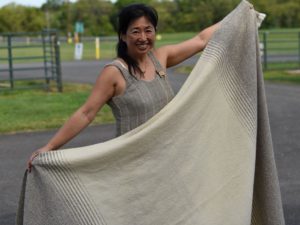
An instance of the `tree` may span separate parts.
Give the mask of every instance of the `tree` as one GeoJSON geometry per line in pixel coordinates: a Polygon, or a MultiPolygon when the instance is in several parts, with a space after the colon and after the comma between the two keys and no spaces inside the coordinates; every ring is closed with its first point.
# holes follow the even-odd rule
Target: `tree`
{"type": "MultiPolygon", "coordinates": [[[[85,35],[109,35],[113,34],[116,27],[117,15],[120,9],[126,5],[138,2],[153,6],[157,10],[159,17],[159,22],[158,26],[159,32],[172,32],[191,31],[196,32],[222,19],[239,4],[240,0],[138,0],[119,0],[114,4],[107,0],[79,0],[74,3],[67,0],[49,0],[41,7],[42,11],[37,8],[31,7],[27,7],[14,4],[10,4],[0,8],[0,32],[39,31],[46,27],[59,29],[64,34],[74,31],[74,25],[76,21],[83,21],[85,28],[85,35]]],[[[299,0],[250,0],[256,10],[268,14],[262,27],[299,27],[300,21],[300,7],[299,0]]]]}
{"type": "Polygon", "coordinates": [[[98,1],[92,0],[79,0],[79,1],[75,3],[75,5],[73,13],[73,18],[74,24],[76,21],[80,21],[84,23],[85,29],[85,35],[104,35],[111,34],[114,30],[112,25],[110,22],[109,17],[112,12],[113,8],[113,4],[109,1],[99,0],[98,1]]]}
{"type": "Polygon", "coordinates": [[[277,27],[295,27],[299,26],[300,22],[300,4],[293,1],[289,1],[291,2],[287,2],[276,4],[274,7],[274,12],[271,16],[271,17],[273,20],[273,24],[277,27]]]}
{"type": "Polygon", "coordinates": [[[68,2],[68,0],[67,1],[63,0],[47,0],[47,2],[46,3],[42,5],[41,9],[44,10],[57,10],[66,2],[68,2]]]}
{"type": "Polygon", "coordinates": [[[15,4],[10,4],[0,9],[0,32],[26,32],[31,31],[29,32],[39,31],[44,28],[45,25],[44,20],[43,13],[38,10],[37,8],[20,6],[15,4]]]}

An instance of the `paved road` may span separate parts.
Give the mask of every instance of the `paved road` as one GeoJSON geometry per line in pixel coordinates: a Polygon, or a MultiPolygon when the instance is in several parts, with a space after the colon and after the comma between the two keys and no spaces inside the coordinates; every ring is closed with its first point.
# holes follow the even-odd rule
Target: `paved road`
{"type": "MultiPolygon", "coordinates": [[[[266,83],[266,91],[269,108],[270,121],[273,138],[274,148],[282,193],[283,203],[287,225],[300,225],[300,125],[300,86],[290,85],[282,85],[271,83],[266,83]]],[[[5,135],[0,135],[0,156],[1,160],[0,167],[0,225],[13,225],[23,171],[26,166],[26,161],[31,152],[45,143],[53,135],[55,131],[45,131],[5,135]]],[[[64,80],[90,83],[94,82],[99,71],[106,62],[98,62],[69,62],[63,64],[63,68],[64,80]]],[[[64,147],[78,147],[98,143],[110,139],[114,136],[114,125],[110,124],[109,125],[93,126],[88,128],[64,147]]],[[[175,74],[170,76],[172,85],[177,92],[187,76],[175,74]]],[[[168,74],[173,74],[175,70],[170,70],[168,74]]],[[[187,63],[192,63],[196,60],[193,59],[187,63]]]]}

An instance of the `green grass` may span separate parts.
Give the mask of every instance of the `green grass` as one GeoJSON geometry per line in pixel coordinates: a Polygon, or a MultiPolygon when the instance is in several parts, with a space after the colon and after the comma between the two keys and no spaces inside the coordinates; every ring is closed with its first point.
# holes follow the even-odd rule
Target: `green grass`
{"type": "Polygon", "coordinates": [[[158,34],[161,35],[161,40],[157,40],[156,43],[156,47],[158,47],[169,44],[175,44],[188,39],[191,38],[197,34],[198,33],[188,32],[183,32],[181,33],[162,34],[158,34]]]}
{"type": "Polygon", "coordinates": [[[270,71],[275,70],[293,70],[300,69],[300,65],[299,62],[278,62],[274,63],[268,63],[266,72],[270,70],[270,71]]]}
{"type": "MultiPolygon", "coordinates": [[[[100,45],[100,59],[110,59],[115,57],[115,45],[116,45],[115,41],[102,41],[100,45]]],[[[74,60],[74,52],[75,46],[76,45],[72,44],[63,43],[62,45],[61,43],[61,57],[62,61],[69,61],[74,60]]],[[[96,56],[95,47],[95,43],[93,42],[87,42],[83,43],[84,47],[83,54],[83,59],[86,60],[95,60],[95,54],[96,56]]]]}
{"type": "MultiPolygon", "coordinates": [[[[0,121],[1,119],[0,133],[10,133],[23,131],[27,131],[51,129],[61,127],[74,111],[84,103],[90,92],[92,87],[90,85],[82,84],[64,84],[64,92],[62,93],[57,92],[55,87],[51,88],[51,91],[47,92],[39,89],[33,90],[23,90],[7,91],[1,92],[0,99],[0,121]]],[[[109,107],[105,105],[98,114],[93,123],[94,124],[113,122],[114,120],[113,116],[109,107]]]]}
{"type": "MultiPolygon", "coordinates": [[[[14,64],[22,63],[35,62],[42,62],[43,60],[43,49],[41,48],[13,48],[12,53],[13,57],[32,57],[39,56],[42,58],[40,59],[28,59],[24,60],[20,59],[16,59],[14,60],[14,64]]],[[[100,59],[110,59],[114,57],[115,57],[115,44],[117,44],[113,41],[103,41],[103,43],[101,43],[100,50],[100,59]]],[[[74,54],[75,44],[61,43],[60,48],[60,56],[62,61],[70,61],[74,60],[74,54]]],[[[86,42],[82,44],[84,44],[83,57],[84,60],[95,60],[95,46],[94,42],[86,42]]],[[[6,49],[0,49],[0,58],[7,58],[8,54],[6,49]]],[[[7,60],[2,60],[1,59],[0,64],[7,64],[7,60]]],[[[1,42],[0,45],[1,47],[1,42]]]]}
{"type": "MultiPolygon", "coordinates": [[[[278,70],[266,70],[268,71],[264,71],[264,79],[270,81],[280,82],[289,83],[300,84],[300,73],[292,73],[288,71],[278,70]]],[[[193,67],[194,66],[181,66],[183,67],[178,67],[176,71],[179,73],[184,74],[189,74],[191,71],[193,67]]]]}
{"type": "Polygon", "coordinates": [[[300,84],[300,73],[293,73],[286,71],[271,70],[269,71],[264,72],[264,76],[265,80],[267,80],[277,82],[292,83],[296,84],[300,84]]]}

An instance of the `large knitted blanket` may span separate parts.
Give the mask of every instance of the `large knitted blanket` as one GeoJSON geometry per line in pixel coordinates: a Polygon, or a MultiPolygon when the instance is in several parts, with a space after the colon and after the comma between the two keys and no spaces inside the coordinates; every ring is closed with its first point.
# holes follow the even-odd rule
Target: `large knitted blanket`
{"type": "Polygon", "coordinates": [[[33,162],[33,171],[25,175],[16,223],[27,225],[245,225],[284,225],[284,220],[279,187],[272,146],[258,44],[258,26],[260,15],[249,2],[243,1],[221,21],[220,27],[214,34],[182,88],[172,101],[145,124],[121,136],[106,142],[84,147],[54,151],[39,155],[33,162]]]}

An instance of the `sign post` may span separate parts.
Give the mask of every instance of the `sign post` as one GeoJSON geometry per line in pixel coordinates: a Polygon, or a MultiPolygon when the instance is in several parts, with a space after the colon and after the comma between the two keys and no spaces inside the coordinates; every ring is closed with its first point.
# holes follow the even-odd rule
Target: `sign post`
{"type": "Polygon", "coordinates": [[[79,60],[83,59],[82,58],[83,52],[83,44],[81,38],[82,33],[83,35],[84,30],[84,26],[83,22],[81,22],[77,21],[75,24],[75,29],[74,40],[75,44],[74,59],[79,60]]]}
{"type": "Polygon", "coordinates": [[[100,38],[98,37],[96,37],[95,42],[95,55],[96,59],[100,59],[100,38]]]}
{"type": "Polygon", "coordinates": [[[75,46],[74,59],[79,60],[83,59],[82,58],[83,52],[83,43],[76,43],[75,46]]]}

